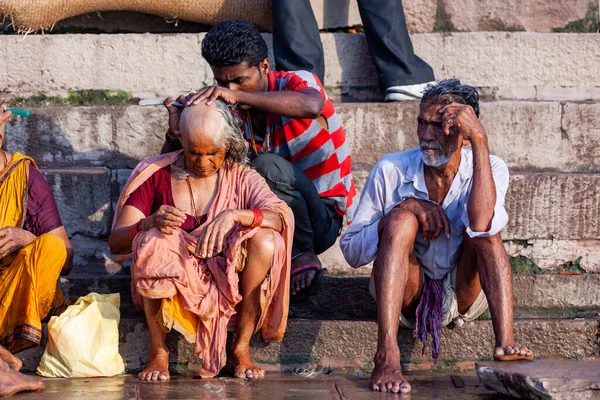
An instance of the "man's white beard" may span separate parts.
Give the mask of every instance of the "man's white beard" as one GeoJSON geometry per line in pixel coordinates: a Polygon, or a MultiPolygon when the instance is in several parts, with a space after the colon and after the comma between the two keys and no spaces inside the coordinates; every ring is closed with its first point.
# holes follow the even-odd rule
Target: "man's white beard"
{"type": "Polygon", "coordinates": [[[421,155],[423,162],[426,166],[437,168],[441,167],[445,165],[450,161],[451,155],[446,153],[440,144],[428,144],[421,142],[421,155]],[[426,149],[433,149],[441,151],[439,154],[433,154],[423,150],[426,149]]]}
{"type": "Polygon", "coordinates": [[[426,166],[437,168],[441,167],[447,164],[450,160],[450,156],[444,154],[436,155],[421,151],[421,154],[423,162],[426,166]]]}

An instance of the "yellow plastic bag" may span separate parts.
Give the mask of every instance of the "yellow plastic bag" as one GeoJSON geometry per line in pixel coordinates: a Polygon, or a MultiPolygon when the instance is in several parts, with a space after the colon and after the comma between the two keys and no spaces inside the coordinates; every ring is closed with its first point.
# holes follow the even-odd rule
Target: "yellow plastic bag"
{"type": "Polygon", "coordinates": [[[120,317],[120,293],[104,295],[91,293],[86,296],[80,298],[72,305],[67,308],[60,316],[51,318],[48,324],[48,341],[45,352],[37,369],[38,374],[45,377],[63,377],[68,378],[110,376],[121,374],[124,370],[124,364],[118,350],[119,342],[118,328],[120,317]]]}

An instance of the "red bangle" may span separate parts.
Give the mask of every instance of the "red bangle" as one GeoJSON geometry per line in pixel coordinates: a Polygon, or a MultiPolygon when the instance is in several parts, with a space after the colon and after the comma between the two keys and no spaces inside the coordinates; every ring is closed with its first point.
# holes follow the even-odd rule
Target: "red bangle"
{"type": "Polygon", "coordinates": [[[133,240],[140,231],[141,225],[143,221],[143,219],[141,219],[135,224],[129,227],[129,235],[133,240]]]}
{"type": "Polygon", "coordinates": [[[264,216],[263,212],[259,209],[254,208],[252,210],[254,214],[254,218],[252,224],[246,229],[250,230],[260,226],[263,222],[264,216]]]}

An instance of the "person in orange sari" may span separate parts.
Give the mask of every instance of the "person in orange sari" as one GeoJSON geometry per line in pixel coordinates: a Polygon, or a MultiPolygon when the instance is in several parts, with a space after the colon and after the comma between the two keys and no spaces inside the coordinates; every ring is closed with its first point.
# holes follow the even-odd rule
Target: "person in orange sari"
{"type": "MultiPolygon", "coordinates": [[[[12,154],[0,149],[0,359],[0,395],[9,395],[21,390],[37,390],[44,386],[36,378],[29,378],[17,373],[22,363],[11,354],[39,345],[42,334],[42,320],[50,314],[52,309],[62,305],[62,293],[57,284],[58,276],[68,274],[72,268],[73,249],[61,221],[51,189],[32,158],[17,153],[12,154]]],[[[4,105],[0,105],[0,147],[4,138],[5,126],[11,115],[4,105]]]]}
{"type": "Polygon", "coordinates": [[[265,341],[282,340],[287,323],[293,216],[287,205],[273,194],[264,179],[254,170],[245,164],[248,146],[241,136],[239,125],[227,105],[219,101],[209,106],[203,104],[186,108],[178,114],[179,136],[184,149],[144,160],[135,169],[128,181],[118,202],[113,229],[109,238],[109,247],[114,254],[133,253],[132,278],[132,294],[137,305],[144,310],[150,333],[149,364],[138,376],[144,381],[169,380],[166,332],[174,328],[195,344],[195,352],[204,360],[199,376],[214,377],[226,364],[236,377],[254,379],[264,377],[264,370],[253,364],[249,354],[249,343],[252,335],[260,329],[265,341]],[[229,359],[224,355],[228,327],[236,330],[236,336],[229,359]]]}

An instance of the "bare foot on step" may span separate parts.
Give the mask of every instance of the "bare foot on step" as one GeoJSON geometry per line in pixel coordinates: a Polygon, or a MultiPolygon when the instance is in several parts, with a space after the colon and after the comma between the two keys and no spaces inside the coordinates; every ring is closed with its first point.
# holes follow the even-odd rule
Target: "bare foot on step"
{"type": "Polygon", "coordinates": [[[5,361],[3,362],[7,363],[10,368],[11,369],[15,371],[19,371],[22,366],[22,361],[13,355],[12,353],[2,346],[0,346],[0,360],[5,361]]]}
{"type": "Polygon", "coordinates": [[[400,352],[396,345],[396,348],[377,352],[374,359],[375,367],[371,375],[371,389],[378,392],[399,393],[409,393],[411,390],[411,386],[403,377],[400,367],[400,352]]]}
{"type": "Polygon", "coordinates": [[[258,367],[251,361],[248,348],[235,348],[234,346],[228,361],[228,369],[232,372],[235,377],[242,379],[262,379],[265,375],[264,369],[258,367]]]}
{"type": "Polygon", "coordinates": [[[13,370],[7,363],[0,359],[0,397],[11,396],[19,392],[26,391],[34,391],[41,390],[45,388],[43,381],[39,377],[28,376],[13,370]]]}
{"type": "Polygon", "coordinates": [[[497,361],[513,361],[526,360],[530,361],[533,360],[534,356],[532,351],[524,347],[520,347],[517,345],[510,346],[499,346],[494,349],[494,359],[497,361]]]}
{"type": "Polygon", "coordinates": [[[162,382],[170,380],[170,375],[168,369],[168,361],[169,353],[164,350],[158,350],[150,353],[149,361],[146,367],[143,371],[138,374],[138,379],[149,382],[162,382]]]}

